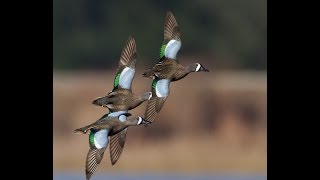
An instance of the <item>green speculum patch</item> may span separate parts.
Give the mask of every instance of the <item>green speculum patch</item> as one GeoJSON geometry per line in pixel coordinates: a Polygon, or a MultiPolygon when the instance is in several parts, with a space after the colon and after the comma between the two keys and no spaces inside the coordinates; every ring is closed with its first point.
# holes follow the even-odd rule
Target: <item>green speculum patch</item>
{"type": "Polygon", "coordinates": [[[114,87],[118,86],[119,84],[120,77],[121,73],[118,73],[115,78],[114,83],[114,87]]]}
{"type": "Polygon", "coordinates": [[[93,145],[94,145],[94,138],[95,132],[92,128],[90,131],[89,140],[90,144],[93,145]]]}
{"type": "Polygon", "coordinates": [[[157,81],[160,79],[156,78],[152,81],[152,89],[155,89],[156,87],[157,81]]]}
{"type": "Polygon", "coordinates": [[[164,57],[165,56],[165,52],[166,44],[165,44],[161,46],[160,53],[160,58],[164,57]]]}

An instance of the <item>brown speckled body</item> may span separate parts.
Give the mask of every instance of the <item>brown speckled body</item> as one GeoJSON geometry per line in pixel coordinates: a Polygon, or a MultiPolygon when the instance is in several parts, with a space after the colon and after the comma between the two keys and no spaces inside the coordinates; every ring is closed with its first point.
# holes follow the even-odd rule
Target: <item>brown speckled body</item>
{"type": "Polygon", "coordinates": [[[112,103],[112,108],[109,108],[113,111],[125,111],[133,109],[138,106],[147,99],[144,99],[142,95],[139,95],[133,94],[131,90],[120,88],[119,88],[114,91],[114,95],[110,96],[118,99],[112,103]]]}
{"type": "Polygon", "coordinates": [[[135,66],[137,61],[137,56],[135,39],[130,35],[126,44],[122,51],[120,59],[119,64],[114,81],[114,86],[112,91],[105,96],[97,98],[91,103],[98,106],[107,107],[111,112],[122,111],[127,111],[133,109],[138,106],[143,102],[149,99],[151,95],[151,92],[148,92],[137,95],[137,94],[132,93],[132,81],[134,77],[135,70],[135,66]],[[125,72],[132,72],[126,74],[125,72]]]}
{"type": "Polygon", "coordinates": [[[204,65],[199,63],[195,63],[184,66],[180,64],[177,58],[177,54],[181,47],[182,42],[180,37],[181,35],[178,24],[171,11],[167,12],[164,24],[164,39],[162,45],[160,49],[160,58],[158,62],[152,67],[147,69],[143,74],[144,77],[152,78],[153,79],[151,88],[152,96],[148,102],[145,112],[144,118],[152,123],[157,116],[165,102],[170,93],[169,86],[170,82],[175,81],[182,79],[192,72],[199,72],[201,71],[206,72],[210,71],[202,66],[204,65]],[[157,96],[156,90],[157,86],[161,91],[166,92],[162,95],[157,96]],[[158,85],[159,80],[163,80],[165,81],[160,81],[160,85],[158,85]]]}
{"type": "MultiPolygon", "coordinates": [[[[118,117],[111,117],[107,115],[102,116],[100,119],[93,123],[84,127],[77,129],[73,132],[78,133],[82,133],[86,134],[88,131],[88,130],[92,129],[96,130],[105,129],[109,130],[109,136],[112,136],[118,133],[129,126],[135,126],[139,125],[138,122],[140,117],[128,117],[126,121],[123,122],[118,119],[118,117]]],[[[124,113],[123,115],[128,116],[132,115],[129,113],[124,113]]],[[[144,121],[143,121],[143,123],[148,123],[144,121]]]]}
{"type": "Polygon", "coordinates": [[[160,62],[162,63],[157,63],[154,67],[150,68],[144,73],[144,77],[148,77],[151,78],[154,76],[158,77],[160,79],[168,79],[171,81],[176,81],[181,79],[188,75],[191,71],[192,72],[188,66],[186,67],[180,64],[175,60],[169,58],[165,58],[160,62]]]}
{"type": "MultiPolygon", "coordinates": [[[[89,180],[96,170],[102,159],[108,144],[108,135],[110,138],[110,155],[112,166],[116,163],[119,158],[124,147],[125,140],[126,134],[126,128],[129,126],[136,126],[149,123],[145,121],[140,117],[127,117],[131,115],[130,113],[124,113],[115,117],[108,114],[105,115],[95,122],[87,126],[74,130],[74,133],[82,133],[86,134],[89,130],[94,132],[90,132],[89,139],[89,146],[90,148],[87,154],[86,163],[86,179],[89,180]],[[106,143],[102,146],[98,143],[98,147],[95,140],[90,140],[90,136],[95,138],[95,133],[99,132],[99,131],[104,129],[108,130],[106,135],[105,133],[102,138],[105,138],[106,143]],[[122,115],[127,116],[126,120],[121,117],[122,115]],[[123,122],[120,120],[125,120],[123,122]]],[[[101,141],[101,135],[99,138],[101,141]]]]}

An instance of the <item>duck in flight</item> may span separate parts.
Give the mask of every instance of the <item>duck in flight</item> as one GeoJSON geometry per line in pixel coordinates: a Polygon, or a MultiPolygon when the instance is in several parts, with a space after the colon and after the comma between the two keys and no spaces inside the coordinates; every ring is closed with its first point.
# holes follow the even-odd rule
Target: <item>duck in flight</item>
{"type": "Polygon", "coordinates": [[[147,69],[143,74],[144,77],[152,78],[153,79],[151,87],[152,96],[148,102],[146,109],[144,118],[148,121],[153,122],[157,116],[161,109],[169,94],[170,90],[169,88],[170,82],[177,81],[183,78],[189,74],[193,72],[199,72],[201,71],[206,72],[210,72],[202,64],[198,63],[191,64],[186,66],[181,65],[177,58],[177,54],[181,47],[180,31],[176,20],[172,13],[173,12],[168,11],[166,15],[164,26],[164,40],[160,50],[160,60],[152,67],[147,69]]]}
{"type": "MultiPolygon", "coordinates": [[[[119,64],[114,80],[113,86],[113,90],[103,97],[99,97],[93,100],[92,104],[106,108],[108,108],[110,112],[110,116],[116,116],[120,113],[125,113],[132,109],[136,108],[145,101],[149,100],[152,94],[151,92],[147,92],[137,95],[132,92],[132,83],[135,73],[135,67],[137,60],[137,56],[136,43],[134,37],[130,35],[123,49],[120,57],[119,64]]],[[[113,158],[112,159],[112,164],[115,164],[120,157],[126,141],[127,128],[126,128],[116,135],[110,137],[110,154],[113,158]]]]}
{"type": "Polygon", "coordinates": [[[134,77],[135,73],[135,67],[137,60],[136,44],[134,37],[130,35],[123,49],[121,54],[118,68],[114,79],[114,83],[113,90],[103,97],[99,97],[93,100],[92,104],[99,106],[106,107],[112,112],[121,111],[127,111],[135,108],[145,101],[151,99],[151,92],[147,92],[137,95],[132,92],[132,81],[134,77]]]}
{"type": "Polygon", "coordinates": [[[112,165],[114,165],[121,153],[123,146],[121,146],[125,142],[121,139],[116,139],[118,138],[112,140],[111,137],[114,137],[122,132],[122,131],[130,126],[138,126],[144,124],[148,124],[149,122],[144,120],[141,116],[133,117],[128,117],[132,115],[129,113],[110,113],[103,116],[95,122],[91,124],[78,129],[74,130],[74,133],[80,133],[85,134],[90,131],[89,136],[89,146],[90,148],[87,154],[86,163],[86,179],[89,180],[96,170],[102,159],[109,142],[109,140],[111,144],[113,140],[118,141],[118,146],[110,146],[110,156],[112,165]]]}

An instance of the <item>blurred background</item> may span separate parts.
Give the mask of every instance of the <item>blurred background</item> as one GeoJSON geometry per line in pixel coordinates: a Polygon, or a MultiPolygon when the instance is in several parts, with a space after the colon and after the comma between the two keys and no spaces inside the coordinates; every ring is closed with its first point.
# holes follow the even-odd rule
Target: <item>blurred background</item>
{"type": "MultiPolygon", "coordinates": [[[[192,73],[185,78],[170,85],[170,95],[158,117],[151,126],[131,127],[128,132],[125,147],[119,160],[116,165],[111,166],[108,149],[101,164],[92,179],[188,179],[266,179],[267,165],[267,48],[267,0],[201,0],[197,1],[185,0],[160,1],[150,0],[125,1],[89,0],[53,0],[53,143],[53,167],[54,179],[85,179],[85,161],[88,148],[88,136],[73,134],[73,130],[98,120],[108,110],[90,104],[95,97],[106,95],[112,88],[114,75],[118,66],[120,54],[130,33],[136,38],[138,57],[136,73],[133,83],[133,92],[138,94],[150,90],[152,80],[141,77],[144,70],[157,62],[163,38],[163,28],[166,11],[171,9],[181,30],[182,47],[178,54],[179,62],[184,65],[196,62],[203,64],[210,72],[192,73]]],[[[134,115],[144,115],[146,104],[146,102],[130,112],[134,115]]]]}

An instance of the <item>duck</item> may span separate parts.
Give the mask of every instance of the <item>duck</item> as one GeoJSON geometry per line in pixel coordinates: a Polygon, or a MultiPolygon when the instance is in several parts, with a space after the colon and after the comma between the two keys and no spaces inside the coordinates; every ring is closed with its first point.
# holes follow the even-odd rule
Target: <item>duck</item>
{"type": "Polygon", "coordinates": [[[152,94],[151,92],[147,92],[137,95],[132,92],[132,82],[135,75],[135,67],[137,60],[137,55],[135,38],[131,35],[130,35],[122,51],[120,58],[119,64],[114,80],[113,86],[113,90],[109,92],[106,96],[96,98],[92,102],[93,105],[102,106],[100,107],[108,108],[110,112],[127,111],[133,109],[137,107],[145,101],[149,100],[152,94]]]}
{"type": "MultiPolygon", "coordinates": [[[[147,92],[137,95],[132,92],[132,82],[135,75],[135,67],[137,60],[137,56],[136,43],[135,38],[130,34],[122,51],[119,62],[118,69],[117,69],[113,84],[113,90],[109,92],[106,96],[97,98],[92,101],[92,105],[100,106],[108,109],[111,116],[116,116],[120,113],[125,113],[137,107],[143,103],[151,98],[152,92],[147,92]]],[[[110,154],[113,158],[114,163],[119,159],[125,144],[126,137],[127,131],[126,127],[122,132],[115,136],[111,136],[110,141],[110,154]],[[118,147],[116,151],[111,150],[114,147],[118,147]]]]}
{"type": "Polygon", "coordinates": [[[179,27],[175,18],[172,12],[168,11],[166,14],[164,25],[164,39],[162,45],[160,49],[160,55],[159,60],[154,66],[149,68],[143,73],[143,77],[152,78],[151,89],[152,95],[148,102],[145,112],[144,118],[148,121],[153,122],[159,113],[166,100],[169,95],[170,91],[169,86],[171,82],[177,81],[182,79],[192,72],[210,72],[200,63],[195,63],[185,66],[179,63],[177,58],[177,54],[181,47],[181,43],[180,32],[179,27]]]}
{"type": "MultiPolygon", "coordinates": [[[[91,124],[74,130],[74,133],[79,134],[87,134],[90,130],[89,137],[89,146],[90,148],[87,154],[86,161],[86,179],[89,180],[96,170],[98,166],[103,158],[104,153],[108,145],[109,141],[108,137],[119,137],[123,136],[121,133],[122,131],[130,126],[138,126],[143,124],[147,124],[150,122],[143,120],[145,119],[139,116],[133,117],[128,117],[132,114],[125,112],[118,112],[114,113],[110,113],[103,115],[100,119],[95,122],[91,124]]],[[[118,152],[123,148],[120,146],[112,146],[112,148],[110,143],[110,155],[111,163],[113,166],[120,155],[118,152]]],[[[123,138],[115,138],[114,140],[121,141],[115,144],[124,144],[123,138]]]]}

